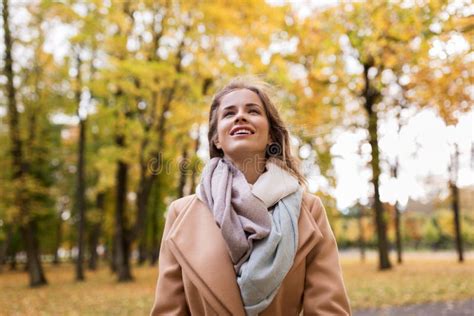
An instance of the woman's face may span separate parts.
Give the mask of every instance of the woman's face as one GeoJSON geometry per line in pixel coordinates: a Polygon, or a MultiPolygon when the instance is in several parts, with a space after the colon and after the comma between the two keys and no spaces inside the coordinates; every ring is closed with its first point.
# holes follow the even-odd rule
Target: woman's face
{"type": "Polygon", "coordinates": [[[217,127],[217,139],[215,142],[217,148],[223,150],[224,155],[234,160],[240,160],[257,155],[261,155],[261,158],[264,159],[267,144],[271,142],[271,138],[269,132],[269,123],[262,103],[258,95],[252,91],[247,89],[239,89],[231,92],[222,97],[217,113],[218,118],[217,127]]]}

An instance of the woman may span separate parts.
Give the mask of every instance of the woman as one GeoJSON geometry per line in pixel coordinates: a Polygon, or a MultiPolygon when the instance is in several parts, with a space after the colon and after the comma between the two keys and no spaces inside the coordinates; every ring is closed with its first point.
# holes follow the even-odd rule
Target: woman
{"type": "Polygon", "coordinates": [[[208,135],[211,159],[205,167],[195,194],[173,201],[169,207],[160,252],[159,273],[154,304],[151,315],[285,315],[350,315],[351,311],[340,268],[337,245],[320,198],[305,191],[306,184],[290,151],[289,134],[267,92],[268,85],[246,78],[234,80],[215,95],[210,110],[208,135]]]}

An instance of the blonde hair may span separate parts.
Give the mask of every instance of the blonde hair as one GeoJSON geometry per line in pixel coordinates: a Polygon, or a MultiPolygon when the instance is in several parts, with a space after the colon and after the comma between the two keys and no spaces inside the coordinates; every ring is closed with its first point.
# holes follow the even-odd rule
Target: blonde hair
{"type": "Polygon", "coordinates": [[[291,153],[290,139],[288,129],[282,120],[276,107],[271,97],[273,94],[273,87],[268,83],[254,76],[241,76],[233,79],[213,96],[209,114],[209,129],[208,133],[209,149],[210,158],[219,157],[224,157],[224,152],[216,147],[215,142],[217,135],[217,129],[218,119],[217,112],[221,101],[224,96],[233,91],[243,89],[247,89],[257,94],[262,103],[269,123],[270,134],[273,141],[282,150],[278,150],[275,155],[270,155],[267,150],[265,157],[275,163],[295,176],[300,184],[307,188],[307,183],[306,179],[299,170],[300,164],[300,160],[291,153]]]}

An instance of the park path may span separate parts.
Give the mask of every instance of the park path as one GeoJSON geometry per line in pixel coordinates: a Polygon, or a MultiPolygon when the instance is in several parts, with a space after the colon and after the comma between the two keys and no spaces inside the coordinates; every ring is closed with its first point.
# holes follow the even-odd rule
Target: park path
{"type": "Polygon", "coordinates": [[[378,309],[367,309],[354,311],[353,316],[419,316],[470,316],[474,315],[474,298],[469,300],[450,302],[442,302],[419,304],[395,307],[390,307],[378,309]]]}

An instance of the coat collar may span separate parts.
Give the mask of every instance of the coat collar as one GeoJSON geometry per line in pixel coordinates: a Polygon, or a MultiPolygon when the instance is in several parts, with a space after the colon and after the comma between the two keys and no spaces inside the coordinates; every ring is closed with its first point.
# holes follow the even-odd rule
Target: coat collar
{"type": "Polygon", "coordinates": [[[266,171],[260,175],[252,187],[251,192],[257,197],[262,200],[267,208],[271,207],[281,199],[298,190],[299,185],[298,180],[287,171],[278,166],[272,159],[268,159],[266,163],[266,171]],[[275,185],[277,183],[280,185],[275,185]]]}
{"type": "MultiPolygon", "coordinates": [[[[265,205],[268,208],[272,206],[281,199],[298,190],[299,184],[297,179],[287,171],[282,168],[270,158],[271,159],[267,159],[265,167],[266,171],[261,174],[253,185],[249,184],[252,194],[261,200],[265,205]],[[275,186],[275,182],[280,185],[275,186]]],[[[196,188],[196,195],[201,201],[205,201],[201,194],[201,183],[199,183],[196,188]]]]}
{"type": "MultiPolygon", "coordinates": [[[[219,315],[245,315],[242,301],[233,266],[226,245],[219,228],[215,223],[212,213],[205,204],[194,195],[191,200],[181,212],[174,224],[167,241],[171,250],[182,267],[183,271],[195,286],[199,288],[203,295],[219,315]]],[[[304,192],[301,212],[298,223],[299,233],[298,247],[293,268],[299,265],[314,246],[323,237],[310,212],[307,199],[304,192]]]]}

